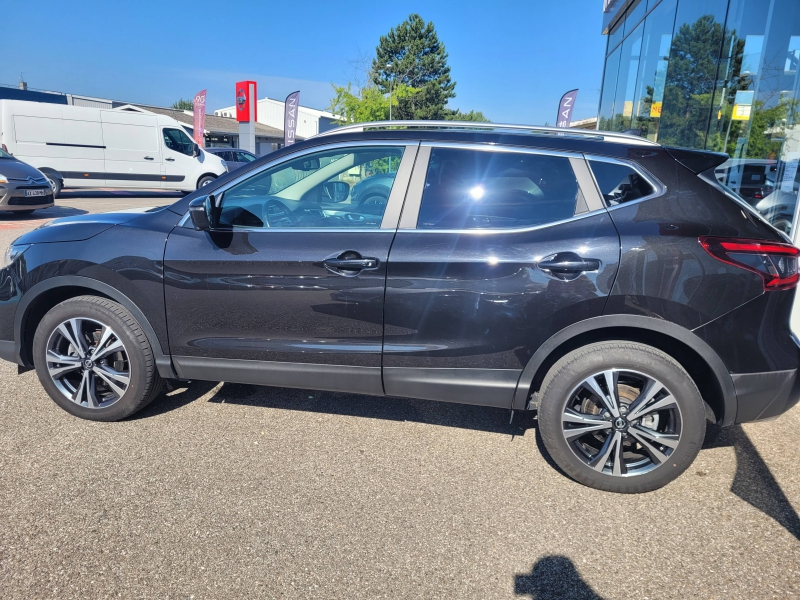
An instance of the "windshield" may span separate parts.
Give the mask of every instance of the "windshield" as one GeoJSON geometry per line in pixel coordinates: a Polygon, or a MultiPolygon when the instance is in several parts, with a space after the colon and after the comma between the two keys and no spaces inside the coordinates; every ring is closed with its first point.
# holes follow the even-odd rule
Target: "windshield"
{"type": "Polygon", "coordinates": [[[12,156],[6,152],[1,148],[0,149],[0,159],[5,158],[12,158],[12,156]]]}

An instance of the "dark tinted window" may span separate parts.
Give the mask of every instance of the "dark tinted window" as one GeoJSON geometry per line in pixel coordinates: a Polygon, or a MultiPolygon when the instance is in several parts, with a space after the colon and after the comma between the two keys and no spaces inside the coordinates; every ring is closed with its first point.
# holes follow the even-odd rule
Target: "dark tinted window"
{"type": "Polygon", "coordinates": [[[436,148],[432,150],[417,226],[421,229],[517,228],[542,224],[572,217],[575,213],[578,186],[568,158],[518,153],[436,148]]]}
{"type": "Polygon", "coordinates": [[[187,134],[181,130],[177,129],[165,128],[163,131],[164,141],[167,148],[181,153],[190,156],[194,155],[194,142],[189,138],[187,134]]]}
{"type": "Polygon", "coordinates": [[[248,163],[253,161],[257,159],[255,155],[245,152],[238,151],[234,153],[236,158],[234,159],[238,162],[244,163],[248,163]]]}
{"type": "Polygon", "coordinates": [[[234,153],[230,151],[222,151],[220,152],[216,152],[217,156],[219,156],[222,160],[227,161],[234,161],[234,153]]]}
{"type": "Polygon", "coordinates": [[[632,168],[622,164],[591,160],[589,162],[601,192],[607,204],[611,206],[632,201],[653,194],[656,190],[632,168]]]}

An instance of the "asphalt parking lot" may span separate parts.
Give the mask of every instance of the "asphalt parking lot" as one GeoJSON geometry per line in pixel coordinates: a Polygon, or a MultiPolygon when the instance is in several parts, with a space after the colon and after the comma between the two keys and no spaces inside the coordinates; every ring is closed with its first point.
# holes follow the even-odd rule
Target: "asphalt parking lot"
{"type": "MultiPolygon", "coordinates": [[[[10,363],[0,363],[0,598],[608,598],[791,598],[800,596],[800,417],[800,406],[773,422],[709,431],[703,450],[690,470],[668,487],[645,495],[625,496],[595,491],[568,480],[545,456],[531,415],[517,415],[510,425],[508,411],[421,401],[201,382],[166,393],[160,400],[124,423],[93,423],[73,418],[47,398],[33,372],[19,375],[10,363]]],[[[171,203],[179,194],[100,192],[66,192],[52,209],[24,217],[0,216],[0,247],[52,217],[171,203]]]]}

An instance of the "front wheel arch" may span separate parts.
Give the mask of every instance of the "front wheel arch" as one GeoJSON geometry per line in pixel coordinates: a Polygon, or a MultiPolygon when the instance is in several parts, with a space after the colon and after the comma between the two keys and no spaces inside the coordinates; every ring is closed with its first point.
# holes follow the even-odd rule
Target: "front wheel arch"
{"type": "Polygon", "coordinates": [[[86,295],[95,295],[117,302],[130,312],[140,325],[150,343],[158,370],[161,377],[171,379],[177,378],[172,365],[170,356],[164,352],[154,329],[146,317],[133,301],[117,289],[101,281],[84,277],[71,275],[50,278],[40,282],[25,292],[16,311],[14,327],[16,356],[18,364],[28,368],[33,368],[32,351],[33,337],[39,322],[50,309],[69,298],[86,295]]]}
{"type": "Polygon", "coordinates": [[[707,343],[690,331],[676,324],[658,319],[634,315],[607,315],[584,320],[568,327],[550,337],[534,354],[525,366],[518,383],[513,402],[514,410],[536,409],[537,394],[548,371],[558,360],[570,352],[587,344],[612,340],[632,341],[650,345],[670,355],[686,370],[697,384],[703,398],[713,414],[718,425],[727,426],[735,422],[737,410],[736,394],[730,374],[719,356],[707,343]]]}
{"type": "Polygon", "coordinates": [[[212,173],[205,173],[199,177],[196,183],[196,190],[205,186],[200,184],[206,179],[209,179],[208,183],[204,185],[209,185],[219,177],[212,173]]]}

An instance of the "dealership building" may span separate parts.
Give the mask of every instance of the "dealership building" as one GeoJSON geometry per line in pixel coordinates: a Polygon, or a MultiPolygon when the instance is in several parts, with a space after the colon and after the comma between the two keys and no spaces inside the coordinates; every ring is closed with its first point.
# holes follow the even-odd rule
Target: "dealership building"
{"type": "Polygon", "coordinates": [[[607,36],[606,56],[598,118],[598,129],[629,132],[663,144],[725,152],[732,158],[714,172],[718,180],[732,188],[774,225],[788,233],[796,220],[800,175],[800,0],[603,0],[603,34],[607,36]]]}

